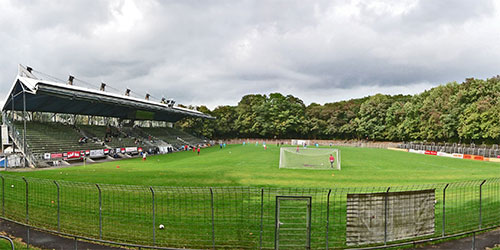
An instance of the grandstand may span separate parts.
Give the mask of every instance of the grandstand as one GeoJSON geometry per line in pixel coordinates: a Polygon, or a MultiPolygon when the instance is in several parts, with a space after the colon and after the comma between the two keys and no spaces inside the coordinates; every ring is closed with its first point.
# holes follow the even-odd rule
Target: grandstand
{"type": "Polygon", "coordinates": [[[144,99],[132,96],[128,88],[121,94],[103,82],[99,90],[76,85],[76,83],[86,83],[70,75],[67,82],[20,65],[18,74],[2,109],[2,132],[10,138],[2,140],[2,151],[20,154],[25,166],[37,167],[51,165],[61,162],[68,164],[81,161],[84,157],[94,159],[110,159],[114,157],[130,157],[145,151],[152,153],[164,153],[176,151],[186,146],[203,146],[209,143],[205,140],[173,128],[173,123],[187,117],[215,119],[198,111],[175,106],[175,101],[163,98],[159,101],[153,101],[151,95],[147,94],[144,99]],[[158,126],[153,127],[145,121],[155,121],[158,126]]]}
{"type": "MultiPolygon", "coordinates": [[[[59,123],[46,123],[34,121],[27,123],[26,132],[26,139],[27,145],[31,152],[40,154],[57,152],[70,151],[92,150],[102,148],[102,145],[91,142],[79,143],[79,139],[83,137],[77,131],[66,125],[59,123]]],[[[14,122],[15,132],[20,134],[22,136],[24,130],[16,128],[21,128],[24,126],[19,122],[14,122]]]]}
{"type": "Polygon", "coordinates": [[[143,147],[145,145],[142,140],[135,138],[137,137],[130,136],[124,133],[119,129],[115,127],[110,126],[84,125],[79,125],[76,127],[80,130],[82,135],[91,139],[92,141],[101,143],[111,148],[117,148],[138,146],[143,147]],[[108,129],[110,134],[106,135],[108,129]]]}
{"type": "Polygon", "coordinates": [[[189,134],[179,130],[167,127],[150,127],[148,128],[140,128],[144,131],[154,137],[169,143],[176,148],[180,148],[185,145],[194,146],[206,144],[206,140],[201,139],[189,134]]]}

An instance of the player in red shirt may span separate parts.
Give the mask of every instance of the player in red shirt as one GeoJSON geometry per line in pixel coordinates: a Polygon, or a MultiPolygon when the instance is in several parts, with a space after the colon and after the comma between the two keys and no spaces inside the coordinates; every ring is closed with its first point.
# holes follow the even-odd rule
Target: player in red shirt
{"type": "Polygon", "coordinates": [[[200,155],[200,146],[198,146],[197,150],[197,154],[200,155]]]}
{"type": "Polygon", "coordinates": [[[335,160],[335,159],[331,153],[329,159],[331,164],[331,168],[333,168],[333,164],[335,160]]]}

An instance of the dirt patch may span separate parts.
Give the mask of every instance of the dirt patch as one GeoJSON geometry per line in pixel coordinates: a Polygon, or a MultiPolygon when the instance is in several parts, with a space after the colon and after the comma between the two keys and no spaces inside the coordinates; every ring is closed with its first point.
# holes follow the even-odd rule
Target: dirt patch
{"type": "MultiPolygon", "coordinates": [[[[30,246],[34,246],[43,249],[75,249],[75,240],[73,239],[59,236],[49,233],[40,231],[34,229],[30,229],[30,246]]],[[[419,250],[468,250],[472,249],[473,237],[471,236],[460,239],[445,242],[431,245],[419,246],[412,249],[419,250]]],[[[500,246],[500,227],[494,230],[476,235],[474,241],[475,249],[486,250],[494,248],[496,246],[500,246]]],[[[0,232],[4,232],[8,235],[11,235],[21,240],[26,244],[27,231],[27,227],[12,222],[6,221],[0,219],[0,232]]],[[[105,246],[88,242],[78,241],[76,245],[78,249],[104,249],[123,250],[127,248],[105,246]]]]}
{"type": "MultiPolygon", "coordinates": [[[[126,248],[121,248],[101,245],[87,242],[79,241],[75,241],[75,239],[68,238],[59,236],[49,233],[36,230],[31,228],[29,231],[29,240],[30,246],[34,246],[43,249],[105,249],[122,250],[126,248]]],[[[11,222],[0,219],[0,232],[4,232],[8,235],[11,235],[25,243],[27,243],[27,227],[11,222]]]]}
{"type": "Polygon", "coordinates": [[[500,228],[479,234],[475,234],[475,240],[473,236],[463,238],[461,239],[453,240],[441,243],[430,245],[421,246],[413,249],[423,250],[421,249],[430,250],[465,250],[476,249],[481,250],[490,249],[500,244],[500,228]],[[474,242],[474,248],[472,247],[474,242]]]}

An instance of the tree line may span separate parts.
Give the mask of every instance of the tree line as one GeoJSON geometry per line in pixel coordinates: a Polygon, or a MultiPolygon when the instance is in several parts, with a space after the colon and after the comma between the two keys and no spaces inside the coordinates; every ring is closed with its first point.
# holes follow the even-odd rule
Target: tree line
{"type": "Polygon", "coordinates": [[[470,78],[461,83],[453,82],[430,89],[415,95],[388,95],[378,94],[362,98],[323,104],[312,103],[306,106],[298,97],[273,93],[268,95],[254,94],[243,96],[237,106],[219,106],[212,110],[205,106],[191,107],[218,118],[214,120],[205,120],[197,118],[186,118],[176,123],[175,126],[191,133],[217,139],[232,138],[264,138],[343,139],[359,139],[383,141],[421,141],[477,143],[499,144],[500,138],[500,75],[486,80],[470,78]]]}

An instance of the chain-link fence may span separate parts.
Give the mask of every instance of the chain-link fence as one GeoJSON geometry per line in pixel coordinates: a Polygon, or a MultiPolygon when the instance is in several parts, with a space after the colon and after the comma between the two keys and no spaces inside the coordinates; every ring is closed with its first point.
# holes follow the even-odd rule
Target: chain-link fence
{"type": "MultiPolygon", "coordinates": [[[[273,249],[278,246],[284,249],[302,248],[319,249],[330,249],[364,247],[359,245],[347,245],[347,194],[389,193],[420,190],[434,190],[433,213],[434,229],[431,234],[395,241],[387,241],[381,244],[389,245],[408,241],[433,239],[500,226],[500,178],[447,184],[388,187],[367,187],[319,189],[315,188],[233,187],[202,188],[198,187],[155,187],[83,183],[26,178],[9,175],[1,175],[2,218],[28,225],[32,227],[90,239],[136,245],[175,248],[206,249],[273,249]]],[[[391,207],[385,205],[385,214],[396,214],[391,207]]],[[[401,201],[401,208],[409,206],[411,201],[401,201]]],[[[384,239],[390,239],[390,232],[386,230],[384,239]]],[[[405,215],[405,210],[399,213],[405,215]]]]}

